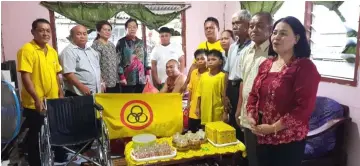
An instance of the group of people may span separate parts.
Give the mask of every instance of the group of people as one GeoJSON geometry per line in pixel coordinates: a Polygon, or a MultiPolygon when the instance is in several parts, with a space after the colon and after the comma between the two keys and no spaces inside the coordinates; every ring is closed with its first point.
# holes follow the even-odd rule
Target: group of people
{"type": "MultiPolygon", "coordinates": [[[[274,23],[271,14],[266,12],[260,12],[252,15],[246,10],[241,10],[232,16],[232,30],[225,30],[219,35],[219,21],[213,17],[208,17],[204,23],[204,29],[206,41],[200,43],[194,54],[194,60],[186,77],[185,72],[185,60],[182,47],[170,41],[171,32],[168,27],[159,28],[160,44],[154,47],[149,57],[144,48],[144,42],[136,36],[138,25],[137,21],[131,18],[125,22],[126,36],[120,39],[115,46],[110,40],[112,27],[108,21],[100,21],[96,26],[97,36],[92,45],[88,46],[87,28],[81,25],[74,26],[70,32],[70,43],[59,55],[48,43],[51,37],[50,23],[44,19],[38,19],[33,22],[31,32],[35,38],[30,42],[25,44],[17,53],[18,70],[21,74],[23,86],[21,93],[21,99],[25,115],[29,124],[28,143],[29,165],[34,166],[41,165],[39,157],[38,134],[43,123],[44,99],[59,98],[70,96],[90,95],[94,93],[142,93],[145,84],[150,82],[163,93],[180,93],[189,92],[188,106],[190,111],[189,116],[189,130],[195,132],[208,122],[215,121],[224,121],[236,128],[236,135],[239,140],[245,143],[250,166],[299,166],[304,152],[306,135],[309,129],[308,122],[314,107],[320,76],[315,66],[310,59],[310,49],[306,34],[305,28],[297,18],[291,16],[280,19],[274,23]]],[[[65,162],[66,158],[60,149],[54,148],[56,162],[65,162]]]]}
{"type": "Polygon", "coordinates": [[[238,139],[245,143],[248,155],[247,159],[250,166],[300,166],[302,161],[305,147],[305,139],[309,130],[308,122],[315,105],[316,97],[320,76],[313,62],[309,59],[311,51],[306,34],[305,28],[297,18],[289,16],[278,20],[274,23],[271,13],[261,12],[251,15],[247,10],[241,10],[232,16],[232,32],[228,30],[222,32],[221,39],[216,41],[216,35],[211,35],[218,30],[218,22],[213,18],[208,18],[205,22],[205,32],[207,41],[199,45],[199,49],[195,51],[195,62],[190,70],[188,79],[185,83],[191,93],[189,104],[190,109],[189,120],[189,130],[196,131],[209,121],[224,121],[236,128],[236,135],[238,139]],[[228,40],[231,44],[231,39],[237,39],[229,46],[225,46],[228,40]],[[210,26],[210,21],[216,26],[210,26]],[[232,33],[236,36],[231,38],[232,33]]]}

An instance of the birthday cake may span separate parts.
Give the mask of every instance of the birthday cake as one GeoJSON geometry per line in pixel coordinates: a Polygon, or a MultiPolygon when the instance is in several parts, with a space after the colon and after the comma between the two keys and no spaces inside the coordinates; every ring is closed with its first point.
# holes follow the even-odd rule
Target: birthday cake
{"type": "Polygon", "coordinates": [[[211,141],[216,144],[223,144],[232,143],[237,141],[236,136],[236,130],[231,126],[221,121],[217,121],[219,122],[211,122],[206,124],[205,127],[205,131],[207,138],[211,141]]]}

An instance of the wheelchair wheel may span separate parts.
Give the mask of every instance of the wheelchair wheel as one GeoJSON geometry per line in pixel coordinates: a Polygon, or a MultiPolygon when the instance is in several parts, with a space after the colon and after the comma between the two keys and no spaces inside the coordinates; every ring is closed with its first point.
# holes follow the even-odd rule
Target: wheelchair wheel
{"type": "Polygon", "coordinates": [[[102,120],[101,125],[101,131],[100,146],[99,148],[100,162],[102,166],[112,166],[112,162],[110,154],[110,145],[109,141],[108,130],[105,123],[102,120]]]}
{"type": "Polygon", "coordinates": [[[54,164],[54,155],[51,149],[49,134],[48,130],[47,129],[44,125],[42,125],[41,130],[39,134],[39,144],[40,158],[42,165],[43,166],[53,166],[54,164]]]}

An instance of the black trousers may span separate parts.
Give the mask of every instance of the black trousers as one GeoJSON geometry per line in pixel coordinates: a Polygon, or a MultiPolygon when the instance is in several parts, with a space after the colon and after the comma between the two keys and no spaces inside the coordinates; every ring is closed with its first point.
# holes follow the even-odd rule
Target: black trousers
{"type": "Polygon", "coordinates": [[[118,82],[115,87],[106,87],[106,92],[104,93],[120,93],[121,92],[120,85],[118,82]]]}
{"type": "MultiPolygon", "coordinates": [[[[26,143],[28,154],[28,162],[30,166],[39,166],[41,165],[39,148],[39,134],[42,126],[44,122],[44,116],[42,115],[37,111],[33,109],[24,108],[24,112],[23,113],[26,118],[26,122],[24,122],[29,129],[27,135],[26,143]]],[[[55,161],[59,160],[63,160],[64,159],[59,159],[59,157],[63,157],[62,152],[63,152],[62,148],[53,146],[52,149],[55,153],[55,161]],[[57,154],[61,154],[58,157],[57,154]]]]}
{"type": "Polygon", "coordinates": [[[28,162],[30,166],[37,166],[41,165],[40,159],[39,148],[39,133],[44,122],[44,116],[43,116],[37,111],[33,109],[24,108],[24,115],[26,118],[26,122],[27,126],[29,129],[27,135],[26,143],[28,152],[28,162]]]}
{"type": "Polygon", "coordinates": [[[297,141],[285,144],[273,145],[265,145],[259,144],[257,150],[257,154],[258,158],[259,166],[301,166],[301,164],[304,154],[305,144],[305,140],[301,140],[303,141],[297,141]]]}
{"type": "Polygon", "coordinates": [[[236,130],[236,135],[237,139],[243,142],[244,142],[244,134],[241,130],[239,126],[237,125],[236,120],[237,117],[235,117],[239,96],[239,90],[240,84],[242,80],[239,80],[235,81],[229,80],[227,84],[227,89],[226,94],[230,101],[232,108],[230,111],[229,116],[229,124],[235,128],[236,130]]]}
{"type": "Polygon", "coordinates": [[[257,147],[258,145],[257,140],[257,136],[251,132],[252,131],[246,128],[244,130],[244,135],[245,145],[247,153],[247,157],[248,163],[249,166],[259,166],[258,162],[257,151],[257,147]]]}
{"type": "Polygon", "coordinates": [[[122,93],[142,93],[145,86],[144,84],[137,84],[135,85],[131,85],[121,86],[122,93]]]}

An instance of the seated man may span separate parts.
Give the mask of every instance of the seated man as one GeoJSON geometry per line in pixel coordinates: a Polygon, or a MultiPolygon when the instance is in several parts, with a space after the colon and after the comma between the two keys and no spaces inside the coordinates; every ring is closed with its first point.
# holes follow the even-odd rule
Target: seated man
{"type": "Polygon", "coordinates": [[[186,77],[186,76],[181,73],[180,70],[180,65],[178,61],[174,59],[170,59],[166,64],[166,73],[168,77],[167,78],[165,82],[164,86],[160,91],[160,93],[180,93],[182,85],[185,83],[186,77]]]}

